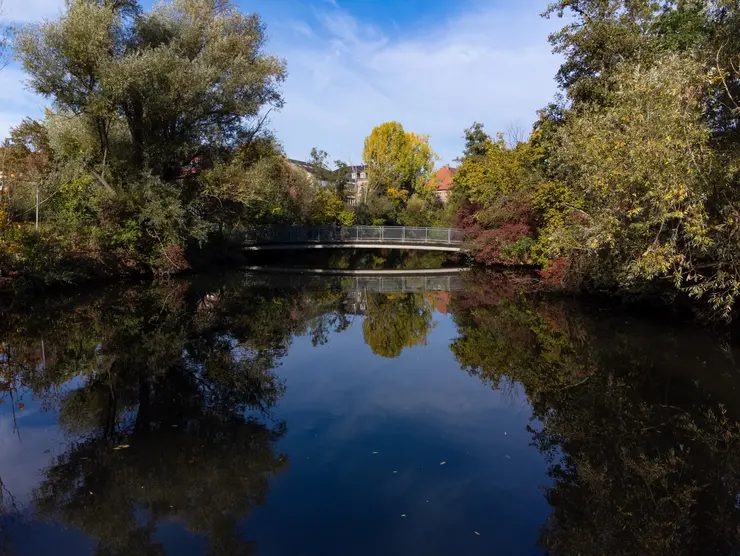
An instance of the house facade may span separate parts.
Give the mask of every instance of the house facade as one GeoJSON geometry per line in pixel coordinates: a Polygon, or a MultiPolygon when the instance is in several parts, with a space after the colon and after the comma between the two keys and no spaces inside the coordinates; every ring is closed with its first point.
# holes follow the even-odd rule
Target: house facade
{"type": "Polygon", "coordinates": [[[457,172],[457,168],[453,168],[448,165],[446,165],[436,172],[436,190],[435,192],[437,197],[441,202],[445,203],[449,200],[453,186],[454,186],[453,179],[457,172]]]}
{"type": "Polygon", "coordinates": [[[369,182],[367,166],[363,165],[353,165],[348,167],[349,175],[349,186],[347,189],[348,200],[351,204],[356,205],[362,202],[366,196],[369,182]]]}

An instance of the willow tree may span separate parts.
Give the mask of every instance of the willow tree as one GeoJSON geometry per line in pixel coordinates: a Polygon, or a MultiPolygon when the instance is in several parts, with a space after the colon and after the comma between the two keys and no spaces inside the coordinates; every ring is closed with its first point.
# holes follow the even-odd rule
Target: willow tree
{"type": "Polygon", "coordinates": [[[173,0],[159,4],[146,14],[135,0],[117,1],[73,0],[64,14],[56,21],[25,27],[18,37],[18,56],[30,78],[30,85],[37,92],[53,100],[55,110],[83,121],[97,140],[99,151],[96,162],[102,166],[113,151],[111,132],[116,124],[123,124],[127,132],[117,137],[119,152],[137,170],[147,170],[164,179],[177,179],[185,165],[206,151],[215,153],[249,135],[257,115],[266,106],[280,106],[282,101],[278,86],[285,76],[284,62],[262,52],[265,39],[264,27],[258,15],[242,13],[227,0],[173,0]]]}
{"type": "Polygon", "coordinates": [[[158,257],[168,266],[179,266],[177,253],[192,236],[203,238],[209,224],[203,205],[201,170],[230,157],[238,147],[251,143],[263,125],[265,111],[283,105],[279,87],[285,76],[285,62],[264,52],[265,28],[258,15],[243,13],[228,0],[167,0],[146,13],[136,0],[70,0],[64,13],[56,20],[20,28],[16,43],[17,56],[29,76],[29,87],[51,101],[51,113],[47,119],[51,143],[61,167],[59,183],[60,195],[54,202],[86,203],[94,225],[104,230],[97,236],[115,239],[99,248],[101,252],[123,245],[129,256],[151,253],[146,262],[152,265],[158,257]]]}

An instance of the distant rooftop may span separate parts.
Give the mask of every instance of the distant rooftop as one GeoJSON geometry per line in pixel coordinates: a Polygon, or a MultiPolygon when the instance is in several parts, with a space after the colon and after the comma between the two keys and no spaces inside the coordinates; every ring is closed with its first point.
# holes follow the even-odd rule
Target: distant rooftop
{"type": "Polygon", "coordinates": [[[436,187],[437,191],[450,191],[453,187],[453,178],[457,172],[457,168],[453,168],[448,165],[446,165],[436,172],[437,185],[436,187]]]}

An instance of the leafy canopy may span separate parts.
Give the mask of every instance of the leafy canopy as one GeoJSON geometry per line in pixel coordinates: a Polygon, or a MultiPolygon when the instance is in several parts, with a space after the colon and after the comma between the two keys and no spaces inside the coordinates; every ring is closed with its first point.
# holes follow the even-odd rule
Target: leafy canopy
{"type": "Polygon", "coordinates": [[[405,201],[413,192],[422,193],[427,191],[427,185],[434,167],[434,162],[438,158],[429,144],[429,136],[406,132],[399,122],[388,122],[375,127],[364,143],[363,160],[367,166],[370,188],[381,193],[390,193],[405,201]]]}

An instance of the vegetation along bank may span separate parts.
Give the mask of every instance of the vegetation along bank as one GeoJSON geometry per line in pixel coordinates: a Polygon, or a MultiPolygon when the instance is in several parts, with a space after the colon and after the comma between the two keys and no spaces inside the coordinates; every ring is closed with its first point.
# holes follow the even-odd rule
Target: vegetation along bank
{"type": "Polygon", "coordinates": [[[30,88],[50,102],[43,119],[27,119],[14,128],[2,147],[3,192],[0,218],[0,284],[76,282],[94,276],[175,273],[238,252],[240,234],[253,227],[328,224],[388,224],[465,227],[475,259],[484,264],[535,265],[547,286],[564,290],[689,297],[708,317],[731,320],[740,286],[740,7],[736,0],[559,0],[546,11],[545,17],[566,16],[564,26],[549,39],[564,61],[556,77],[563,93],[542,109],[529,137],[489,135],[478,122],[465,131],[465,147],[448,196],[439,196],[434,152],[428,136],[407,131],[397,122],[382,123],[367,137],[363,154],[363,187],[358,187],[357,168],[315,148],[305,167],[289,161],[269,126],[269,112],[284,105],[280,86],[287,76],[286,62],[265,52],[266,30],[258,15],[243,13],[226,0],[169,0],[146,12],[135,0],[73,0],[58,20],[11,29],[10,49],[28,74],[30,88]]]}

